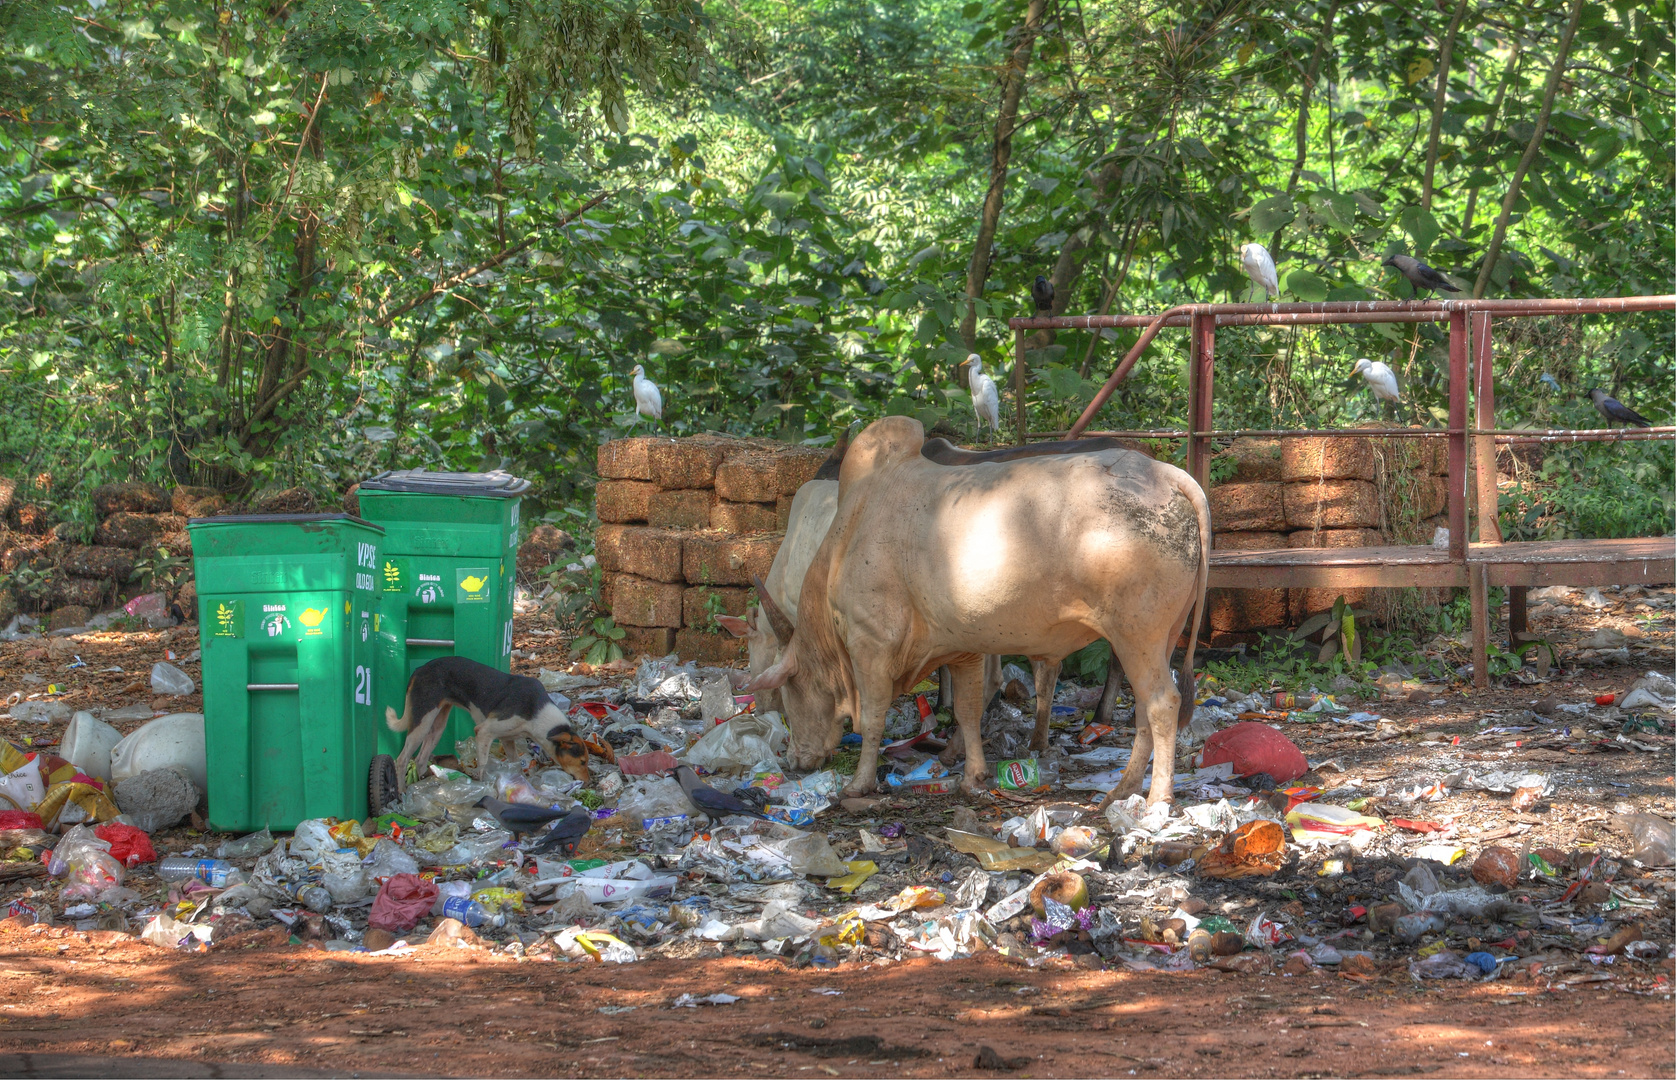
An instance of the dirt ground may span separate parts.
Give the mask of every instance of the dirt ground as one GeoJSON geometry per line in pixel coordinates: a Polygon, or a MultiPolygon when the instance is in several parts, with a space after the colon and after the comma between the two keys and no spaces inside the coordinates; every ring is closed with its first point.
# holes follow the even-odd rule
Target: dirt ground
{"type": "Polygon", "coordinates": [[[821,970],[793,970],[779,960],[739,957],[612,966],[523,962],[479,950],[427,946],[404,958],[335,955],[251,941],[205,955],[173,954],[104,933],[12,928],[0,938],[0,1053],[186,1059],[362,1074],[656,1076],[937,1076],[970,1074],[986,1045],[1002,1059],[1000,1073],[1030,1076],[1671,1076],[1675,1071],[1670,990],[1631,994],[1606,983],[1510,980],[1475,986],[1414,985],[1405,978],[1364,984],[1333,976],[1256,977],[1208,972],[1174,975],[1088,971],[1065,960],[1033,969],[988,957],[945,963],[928,959],[821,970]],[[679,995],[719,992],[741,998],[728,1006],[670,1007],[679,995]]]}
{"type": "MultiPolygon", "coordinates": [[[[1625,865],[1616,883],[1660,957],[1584,956],[1589,939],[1541,926],[1493,982],[1414,982],[1406,967],[1416,947],[1368,940],[1379,969],[1359,979],[1318,968],[1299,975],[1131,971],[1091,953],[1009,961],[992,952],[946,962],[860,946],[837,968],[801,967],[745,943],[643,947],[641,961],[623,966],[544,961],[486,937],[466,948],[426,944],[403,956],[323,951],[274,927],[218,939],[206,952],[164,951],[125,933],[0,922],[0,1073],[11,1075],[164,1075],[206,1061],[221,1075],[831,1075],[1676,1076],[1672,906],[1676,872],[1625,865]],[[737,994],[734,1004],[674,1007],[680,995],[737,994]]],[[[1625,689],[1648,669],[1671,671],[1673,612],[1624,596],[1602,612],[1534,608],[1532,624],[1560,642],[1613,626],[1632,630],[1630,652],[1585,657],[1568,646],[1552,679],[1476,692],[1458,679],[1412,700],[1362,703],[1389,722],[1375,733],[1322,722],[1281,724],[1317,768],[1303,782],[1381,792],[1367,812],[1444,822],[1468,852],[1455,877],[1485,845],[1555,849],[1576,859],[1624,857],[1626,839],[1611,826],[1628,813],[1676,814],[1671,735],[1639,730],[1623,743],[1616,715],[1543,722],[1528,712],[1540,698],[1578,705],[1625,689]],[[1400,793],[1461,769],[1535,769],[1554,778],[1555,793],[1523,813],[1503,794],[1455,789],[1439,802],[1402,802],[1400,793]]],[[[145,676],[167,654],[197,678],[195,627],[0,644],[0,690],[35,693],[56,682],[71,709],[149,704],[159,711],[198,710],[200,697],[152,698],[145,676]]],[[[1272,879],[1187,879],[1189,897],[1242,923],[1259,911],[1286,913],[1317,937],[1334,933],[1349,906],[1382,900],[1413,847],[1437,837],[1389,832],[1350,875],[1320,877],[1324,851],[1294,851],[1272,879]]],[[[893,796],[861,818],[834,807],[819,819],[836,846],[882,819],[928,837],[964,802],[991,826],[1029,806],[987,798],[893,796]]],[[[857,895],[877,899],[972,860],[941,848],[889,861],[857,895]]],[[[520,617],[518,670],[561,666],[563,643],[520,617]]],[[[64,726],[0,722],[0,734],[19,744],[55,746],[64,726]]],[[[218,841],[185,825],[155,836],[160,855],[218,841]]],[[[0,904],[32,894],[51,900],[53,886],[37,879],[0,884],[0,904]]],[[[1096,904],[1123,905],[1115,871],[1089,875],[1096,904]]],[[[1125,924],[1167,916],[1180,897],[1122,908],[1125,924]]],[[[1550,911],[1563,886],[1521,885],[1521,897],[1550,911]]],[[[1460,663],[1460,642],[1442,642],[1440,659],[1460,663]]],[[[141,871],[128,884],[162,895],[141,871]]]]}

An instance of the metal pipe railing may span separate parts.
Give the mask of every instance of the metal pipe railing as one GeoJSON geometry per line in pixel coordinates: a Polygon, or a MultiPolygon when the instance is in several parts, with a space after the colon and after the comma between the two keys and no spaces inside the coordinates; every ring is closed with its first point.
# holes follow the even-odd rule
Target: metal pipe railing
{"type": "MultiPolygon", "coordinates": [[[[1463,430],[1399,428],[1271,429],[1219,429],[1191,432],[1184,429],[1086,431],[1082,435],[1089,438],[1179,439],[1198,437],[1218,439],[1312,437],[1432,438],[1458,434],[1473,436],[1495,436],[1498,443],[1582,441],[1621,441],[1676,440],[1676,425],[1639,429],[1497,429],[1467,428],[1463,430]]],[[[1070,437],[1070,431],[1029,432],[1029,439],[1062,440],[1070,437]]]]}

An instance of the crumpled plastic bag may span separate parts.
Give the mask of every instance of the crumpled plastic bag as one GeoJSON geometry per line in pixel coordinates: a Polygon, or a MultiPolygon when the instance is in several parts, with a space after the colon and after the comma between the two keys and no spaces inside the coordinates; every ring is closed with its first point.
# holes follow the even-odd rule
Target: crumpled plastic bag
{"type": "Polygon", "coordinates": [[[350,904],[364,897],[369,891],[368,876],[360,854],[355,848],[348,848],[324,854],[323,859],[323,884],[337,905],[350,904]]]}
{"type": "Polygon", "coordinates": [[[1201,763],[1206,767],[1225,762],[1233,762],[1235,776],[1249,776],[1260,773],[1268,775],[1278,783],[1287,782],[1305,774],[1309,768],[1307,760],[1295,744],[1283,734],[1265,724],[1246,720],[1207,737],[1201,763]]]}
{"type": "Polygon", "coordinates": [[[638,959],[635,949],[607,932],[576,927],[566,927],[554,935],[553,943],[555,948],[568,959],[577,960],[588,959],[613,963],[631,963],[638,959]]]}
{"type": "Polygon", "coordinates": [[[685,704],[701,697],[701,685],[695,663],[683,665],[673,656],[661,658],[645,657],[637,669],[632,694],[638,699],[657,702],[676,701],[685,704]]]}
{"type": "Polygon", "coordinates": [[[269,829],[265,827],[260,832],[248,834],[235,840],[224,841],[217,849],[215,857],[221,859],[239,859],[260,856],[275,847],[275,841],[269,829]]]}
{"type": "Polygon", "coordinates": [[[318,863],[326,852],[336,850],[340,844],[331,836],[329,823],[324,819],[310,819],[301,822],[296,826],[289,844],[289,854],[293,857],[312,863],[318,863]]]}
{"type": "Polygon", "coordinates": [[[618,797],[618,815],[626,824],[639,828],[644,820],[697,813],[674,777],[660,777],[639,780],[627,786],[618,797]]]}
{"type": "Polygon", "coordinates": [[[366,871],[369,881],[383,879],[399,874],[418,874],[419,868],[417,860],[400,846],[387,838],[379,838],[365,862],[366,871]]]}
{"type": "Polygon", "coordinates": [[[112,822],[100,825],[94,830],[96,837],[109,843],[109,854],[128,869],[156,861],[157,857],[148,833],[132,826],[112,822]]]}
{"type": "Polygon", "coordinates": [[[78,781],[68,781],[53,784],[35,808],[49,829],[65,824],[89,821],[104,822],[117,818],[120,813],[116,805],[100,787],[78,781]]]}
{"type": "Polygon", "coordinates": [[[77,825],[69,831],[54,849],[54,859],[63,861],[67,866],[65,885],[60,895],[62,900],[93,899],[110,887],[122,885],[125,877],[125,866],[110,855],[111,843],[97,837],[92,830],[83,825],[77,825]]]}
{"type": "Polygon", "coordinates": [[[793,872],[806,875],[828,877],[841,877],[851,872],[848,866],[840,860],[822,833],[810,832],[786,839],[764,843],[759,846],[777,855],[788,863],[793,872]]]}
{"type": "Polygon", "coordinates": [[[768,712],[763,714],[743,714],[711,729],[681,756],[687,763],[713,773],[734,775],[759,771],[759,765],[769,771],[784,771],[781,757],[789,748],[789,733],[778,713],[768,712]]]}
{"type": "Polygon", "coordinates": [[[437,885],[415,874],[398,874],[389,878],[383,885],[374,901],[368,920],[369,927],[386,930],[392,933],[406,933],[428,914],[438,895],[437,885]]]}
{"type": "Polygon", "coordinates": [[[152,917],[140,934],[141,939],[156,946],[173,949],[178,947],[191,937],[207,944],[215,932],[212,923],[193,924],[176,919],[165,913],[159,913],[152,917]]]}

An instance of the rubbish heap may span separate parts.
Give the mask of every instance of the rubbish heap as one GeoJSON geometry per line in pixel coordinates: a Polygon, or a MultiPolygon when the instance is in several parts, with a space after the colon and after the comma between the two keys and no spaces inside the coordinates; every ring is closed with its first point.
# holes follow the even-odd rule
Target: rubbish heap
{"type": "MultiPolygon", "coordinates": [[[[845,798],[859,737],[847,736],[831,768],[800,776],[786,768],[787,727],[736,690],[743,672],[681,663],[671,655],[613,677],[541,671],[542,683],[587,741],[608,748],[582,782],[521,746],[478,764],[467,741],[408,785],[396,811],[364,821],[306,820],[287,838],[261,832],[216,843],[194,842],[158,861],[150,836],[191,811],[164,805],[151,820],[117,812],[103,782],[52,756],[0,746],[0,791],[31,809],[0,812],[0,881],[28,885],[6,912],[26,922],[61,920],[82,929],[131,929],[156,946],[204,950],[260,929],[321,949],[399,954],[425,943],[481,947],[528,960],[614,962],[766,952],[798,965],[881,964],[923,954],[947,961],[987,951],[1028,966],[1055,961],[1132,970],[1301,974],[1327,968],[1349,978],[1668,979],[1675,838],[1670,821],[1647,813],[1621,819],[1621,843],[1562,850],[1470,833],[1460,822],[1428,818],[1427,805],[1453,789],[1505,793],[1512,808],[1537,806],[1554,794],[1553,776],[1521,769],[1464,768],[1427,783],[1355,780],[1333,759],[1310,760],[1280,728],[1299,723],[1357,743],[1377,743],[1399,725],[1320,695],[1235,694],[1209,682],[1182,736],[1172,805],[1135,796],[1093,809],[1127,762],[1132,709],[1119,708],[1109,727],[1090,720],[1101,691],[1060,682],[1049,750],[1027,750],[1034,719],[1018,706],[1029,675],[1009,665],[1013,700],[997,699],[983,727],[995,777],[989,795],[966,800],[937,756],[948,721],[933,710],[928,684],[891,711],[877,794],[845,798]],[[489,807],[501,803],[550,811],[553,827],[515,835],[489,807]],[[673,772],[680,765],[741,810],[708,817],[673,772]]],[[[1676,684],[1651,674],[1624,699],[1638,738],[1668,741],[1676,684]]],[[[154,804],[191,777],[153,769],[154,804]]],[[[1559,712],[1546,729],[1588,719],[1559,712]]]]}

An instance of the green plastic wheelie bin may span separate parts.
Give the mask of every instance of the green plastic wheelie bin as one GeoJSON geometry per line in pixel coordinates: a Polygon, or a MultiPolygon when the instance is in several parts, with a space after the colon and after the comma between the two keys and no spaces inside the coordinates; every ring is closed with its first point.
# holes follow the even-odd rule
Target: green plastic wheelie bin
{"type": "Polygon", "coordinates": [[[231,516],[193,519],[189,524],[198,596],[211,829],[232,832],[291,829],[302,820],[319,817],[362,818],[367,814],[369,765],[376,748],[377,717],[373,697],[378,568],[383,529],[346,514],[231,516]]]}
{"type": "MultiPolygon", "coordinates": [[[[378,716],[387,708],[403,713],[407,680],[420,665],[443,656],[461,656],[509,672],[520,501],[530,482],[503,472],[459,473],[407,470],[381,473],[357,488],[361,514],[385,530],[379,570],[380,612],[376,629],[378,657],[374,696],[378,716]]],[[[406,737],[380,722],[379,751],[369,782],[374,793],[395,791],[394,761],[406,737]]],[[[474,731],[469,713],[456,708],[439,747],[444,754],[474,731]]]]}

